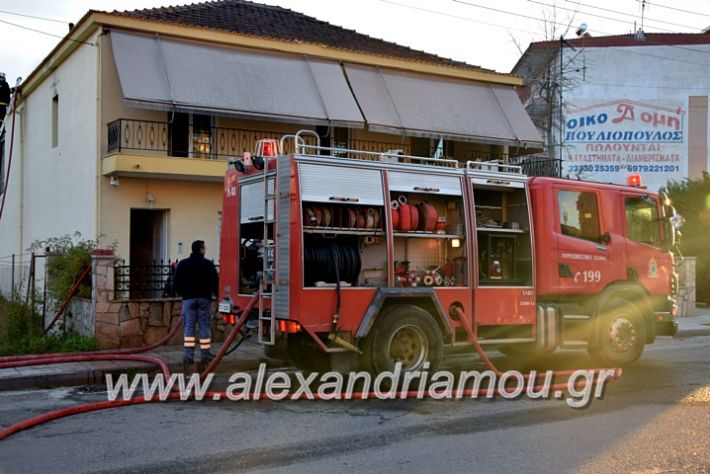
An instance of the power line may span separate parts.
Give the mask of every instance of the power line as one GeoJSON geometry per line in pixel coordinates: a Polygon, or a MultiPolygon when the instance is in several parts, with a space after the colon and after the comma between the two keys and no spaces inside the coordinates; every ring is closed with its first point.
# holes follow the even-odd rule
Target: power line
{"type": "MultiPolygon", "coordinates": [[[[585,15],[598,18],[625,24],[627,25],[630,23],[629,21],[597,14],[575,10],[557,5],[550,4],[542,2],[535,0],[528,0],[528,2],[548,7],[555,8],[563,10],[575,12],[577,14],[585,15]]],[[[655,26],[654,26],[652,28],[663,31],[668,32],[674,31],[655,26]]]]}
{"type": "MultiPolygon", "coordinates": [[[[710,55],[710,51],[704,51],[678,45],[672,45],[668,44],[663,46],[689,51],[700,54],[710,55]]],[[[633,15],[621,12],[588,5],[578,2],[574,2],[578,5],[590,6],[590,7],[621,14],[624,15],[633,16],[633,15]]],[[[583,12],[578,12],[580,13],[589,15],[620,22],[626,23],[625,21],[596,15],[583,12]]],[[[527,0],[530,2],[550,7],[554,7],[556,6],[533,0],[527,0]]],[[[675,33],[675,31],[657,27],[654,28],[668,32],[675,33]]],[[[687,26],[674,24],[677,26],[693,29],[700,29],[687,26]]],[[[646,21],[657,21],[646,18],[646,21]]],[[[574,0],[565,0],[569,2],[574,0]]],[[[559,9],[564,7],[555,7],[559,9]]],[[[674,57],[673,60],[677,60],[674,57]]]]}
{"type": "MultiPolygon", "coordinates": [[[[599,7],[587,4],[572,0],[564,0],[575,4],[594,9],[622,15],[636,19],[637,15],[616,10],[599,7]]],[[[669,25],[684,28],[695,30],[700,30],[701,28],[669,22],[668,21],[653,19],[645,17],[644,22],[650,21],[669,25]]],[[[672,30],[663,30],[666,31],[674,31],[672,30]]],[[[663,28],[653,27],[659,29],[663,28]]]]}
{"type": "Polygon", "coordinates": [[[390,0],[380,0],[381,2],[419,11],[456,19],[472,22],[505,29],[512,30],[524,33],[530,33],[529,31],[518,28],[483,21],[468,17],[461,16],[438,11],[406,4],[390,0]]]}
{"type": "Polygon", "coordinates": [[[51,18],[37,16],[9,11],[4,10],[0,10],[0,13],[17,16],[28,18],[36,19],[40,20],[60,23],[64,24],[68,24],[69,22],[62,20],[55,19],[51,18]]]}
{"type": "MultiPolygon", "coordinates": [[[[670,57],[636,51],[625,48],[618,48],[617,51],[629,54],[633,54],[660,59],[699,66],[710,67],[710,64],[704,63],[700,63],[696,61],[691,61],[670,57]]],[[[514,16],[522,17],[543,22],[548,21],[549,23],[566,26],[566,24],[561,23],[551,20],[546,20],[543,18],[539,18],[508,11],[480,5],[461,0],[451,0],[457,3],[465,4],[474,7],[497,11],[501,13],[508,14],[514,16]]],[[[703,54],[710,54],[709,52],[700,51],[685,47],[677,46],[680,49],[684,49],[703,54]]],[[[611,36],[614,36],[607,32],[599,31],[600,33],[611,36]]],[[[675,45],[667,45],[670,47],[675,47],[675,45]]],[[[581,46],[584,47],[583,43],[581,46]]]]}
{"type": "Polygon", "coordinates": [[[91,46],[95,46],[91,43],[67,37],[44,31],[21,25],[4,20],[0,19],[0,23],[4,23],[18,28],[23,29],[34,32],[40,34],[53,37],[70,41],[91,46]]]}
{"type": "MultiPolygon", "coordinates": [[[[653,6],[681,12],[706,17],[710,17],[710,15],[694,11],[682,9],[681,8],[673,7],[661,4],[658,3],[654,1],[652,5],[653,6]]],[[[637,3],[644,3],[644,0],[636,0],[637,3]]]]}
{"type": "Polygon", "coordinates": [[[551,23],[559,26],[563,26],[568,27],[570,24],[557,22],[553,20],[548,20],[519,13],[507,11],[483,5],[477,4],[462,0],[452,0],[456,3],[464,4],[470,6],[487,10],[515,16],[532,20],[537,21],[541,21],[551,23]]]}
{"type": "Polygon", "coordinates": [[[619,87],[641,88],[656,89],[688,90],[707,90],[707,87],[689,87],[667,86],[652,86],[648,85],[628,84],[601,83],[597,82],[591,81],[585,79],[581,81],[584,83],[600,86],[619,87]]]}

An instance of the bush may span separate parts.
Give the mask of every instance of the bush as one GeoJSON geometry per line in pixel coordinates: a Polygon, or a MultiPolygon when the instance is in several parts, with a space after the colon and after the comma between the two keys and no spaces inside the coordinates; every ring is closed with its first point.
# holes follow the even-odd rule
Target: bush
{"type": "Polygon", "coordinates": [[[29,306],[19,302],[13,302],[5,300],[0,297],[0,356],[47,353],[54,352],[76,352],[93,351],[99,348],[98,343],[95,337],[84,336],[74,333],[65,333],[54,335],[42,336],[42,318],[38,315],[32,313],[29,306]]]}
{"type": "MultiPolygon", "coordinates": [[[[49,277],[47,284],[49,295],[58,305],[64,302],[76,281],[87,267],[91,265],[91,252],[99,246],[99,240],[81,240],[81,234],[77,232],[72,236],[66,235],[32,243],[31,250],[48,249],[47,269],[49,277]]],[[[87,277],[80,286],[76,298],[91,298],[91,279],[87,277]]]]}
{"type": "Polygon", "coordinates": [[[686,220],[685,225],[681,228],[682,236],[679,247],[683,255],[697,257],[696,265],[696,289],[698,301],[710,302],[710,245],[707,234],[710,227],[710,175],[705,173],[703,179],[689,180],[684,180],[680,182],[670,181],[662,191],[667,192],[675,208],[686,220]]]}

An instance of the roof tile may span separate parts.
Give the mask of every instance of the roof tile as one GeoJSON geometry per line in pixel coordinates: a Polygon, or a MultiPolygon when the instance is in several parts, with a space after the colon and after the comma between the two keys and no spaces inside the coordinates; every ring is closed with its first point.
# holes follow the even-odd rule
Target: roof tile
{"type": "Polygon", "coordinates": [[[490,71],[486,69],[463,62],[445,58],[359,33],[282,7],[266,5],[243,0],[221,0],[194,4],[125,11],[113,11],[114,14],[139,19],[226,31],[257,37],[265,37],[279,40],[311,43],[339,49],[393,57],[409,60],[467,69],[490,71]]]}

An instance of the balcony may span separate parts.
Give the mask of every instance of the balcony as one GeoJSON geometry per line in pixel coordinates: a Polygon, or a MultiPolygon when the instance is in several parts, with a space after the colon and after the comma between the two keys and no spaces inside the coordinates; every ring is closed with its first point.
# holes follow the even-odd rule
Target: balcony
{"type": "MultiPolygon", "coordinates": [[[[108,124],[107,154],[102,161],[102,171],[104,176],[144,176],[211,181],[222,181],[229,159],[242,156],[245,151],[252,151],[257,140],[264,138],[280,139],[285,132],[278,131],[217,127],[202,123],[177,123],[128,119],[118,119],[108,124]]],[[[559,162],[542,155],[509,157],[505,154],[479,150],[472,144],[445,141],[442,146],[437,146],[437,140],[420,139],[409,137],[395,137],[390,141],[375,141],[351,138],[347,129],[336,129],[326,146],[382,153],[392,150],[401,150],[404,155],[439,156],[463,162],[497,160],[523,166],[524,172],[531,175],[559,176],[559,162]]],[[[285,153],[292,153],[293,141],[285,142],[285,153]]],[[[307,143],[314,144],[313,137],[303,136],[307,143]]],[[[293,126],[292,134],[298,130],[298,126],[293,126]]]]}

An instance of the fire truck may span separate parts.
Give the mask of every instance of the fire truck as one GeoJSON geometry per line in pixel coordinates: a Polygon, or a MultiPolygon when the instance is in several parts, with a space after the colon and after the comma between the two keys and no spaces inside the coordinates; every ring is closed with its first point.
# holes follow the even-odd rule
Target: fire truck
{"type": "Polygon", "coordinates": [[[472,333],[481,346],[512,354],[544,354],[560,348],[583,348],[606,365],[619,366],[635,362],[657,335],[673,335],[677,327],[674,298],[677,286],[672,250],[678,235],[679,217],[667,199],[638,186],[626,186],[523,175],[521,168],[496,161],[458,161],[405,155],[397,150],[379,153],[321,146],[317,134],[306,130],[275,140],[259,140],[256,152],[231,162],[224,181],[219,310],[225,322],[232,324],[249,301],[258,293],[258,307],[250,318],[268,355],[290,358],[298,367],[312,369],[360,367],[375,372],[392,369],[398,361],[405,370],[421,369],[426,362],[433,371],[456,346],[469,347],[472,333]]]}

